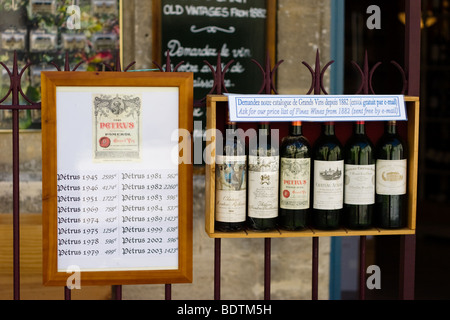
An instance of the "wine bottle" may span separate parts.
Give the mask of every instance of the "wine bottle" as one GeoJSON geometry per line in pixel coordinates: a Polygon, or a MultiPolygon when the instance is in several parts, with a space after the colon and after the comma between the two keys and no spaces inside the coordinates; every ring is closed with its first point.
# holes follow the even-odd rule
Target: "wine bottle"
{"type": "Polygon", "coordinates": [[[314,144],[313,151],[313,204],[312,221],[315,228],[322,229],[326,229],[330,230],[339,228],[343,209],[344,175],[343,147],[335,134],[335,127],[333,122],[327,122],[322,125],[322,133],[314,144]]]}
{"type": "Polygon", "coordinates": [[[227,119],[223,136],[223,143],[222,154],[216,155],[216,170],[215,183],[216,187],[215,198],[215,229],[219,231],[226,232],[238,231],[243,229],[245,225],[246,217],[247,158],[245,152],[245,143],[237,136],[237,126],[235,122],[231,122],[227,119]]]}
{"type": "Polygon", "coordinates": [[[258,126],[258,133],[256,139],[256,143],[251,142],[249,147],[248,166],[248,209],[247,224],[249,228],[253,230],[264,231],[275,229],[278,215],[278,200],[279,178],[279,156],[278,149],[271,144],[270,124],[261,122],[258,126]]]}
{"type": "Polygon", "coordinates": [[[280,193],[279,197],[280,201],[279,208],[278,224],[281,229],[290,230],[297,230],[304,229],[308,223],[308,216],[310,205],[310,181],[311,159],[311,148],[308,140],[302,133],[302,123],[299,121],[291,123],[289,135],[283,138],[280,147],[280,193]]]}
{"type": "Polygon", "coordinates": [[[377,144],[376,151],[376,207],[375,220],[378,227],[391,229],[405,227],[407,222],[407,193],[407,165],[406,148],[397,131],[397,123],[394,121],[387,121],[384,133],[377,144]]]}
{"type": "Polygon", "coordinates": [[[374,148],[372,143],[366,134],[364,121],[357,121],[354,125],[354,130],[353,134],[348,141],[345,147],[345,167],[344,210],[344,222],[345,226],[351,229],[366,229],[373,226],[373,213],[375,201],[375,163],[374,148]]]}

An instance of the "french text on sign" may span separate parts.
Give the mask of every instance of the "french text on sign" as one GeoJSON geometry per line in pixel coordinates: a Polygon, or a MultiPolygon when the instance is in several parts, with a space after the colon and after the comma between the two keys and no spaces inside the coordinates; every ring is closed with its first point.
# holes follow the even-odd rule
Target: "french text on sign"
{"type": "Polygon", "coordinates": [[[58,186],[58,215],[57,219],[58,269],[65,269],[68,265],[78,264],[82,270],[103,269],[125,270],[131,268],[159,269],[164,268],[176,268],[178,264],[178,172],[174,170],[137,170],[135,171],[107,171],[59,172],[57,176],[58,186]]]}
{"type": "Polygon", "coordinates": [[[230,120],[237,122],[250,122],[269,121],[278,122],[301,121],[314,121],[318,122],[333,121],[387,121],[391,120],[406,121],[407,117],[406,109],[403,95],[251,95],[227,94],[230,113],[230,120]]]}

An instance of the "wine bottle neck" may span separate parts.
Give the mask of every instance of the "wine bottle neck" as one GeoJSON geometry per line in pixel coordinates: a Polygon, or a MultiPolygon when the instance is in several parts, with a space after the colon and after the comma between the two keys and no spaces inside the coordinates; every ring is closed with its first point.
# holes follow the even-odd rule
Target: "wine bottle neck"
{"type": "Polygon", "coordinates": [[[302,135],[302,125],[301,121],[295,121],[297,122],[292,122],[290,128],[290,135],[298,136],[302,135]]]}
{"type": "Polygon", "coordinates": [[[326,135],[335,135],[335,129],[334,122],[325,122],[322,127],[322,132],[326,135]]]}
{"type": "Polygon", "coordinates": [[[355,124],[355,133],[358,134],[365,134],[365,122],[363,121],[357,121],[355,124]]]}
{"type": "Polygon", "coordinates": [[[397,122],[395,121],[388,121],[386,124],[386,132],[390,134],[397,134],[397,122]]]}
{"type": "Polygon", "coordinates": [[[227,130],[228,128],[232,129],[234,125],[234,128],[236,128],[236,123],[230,120],[230,114],[228,109],[227,108],[226,119],[226,123],[225,123],[227,130]]]}
{"type": "Polygon", "coordinates": [[[237,124],[234,122],[227,122],[225,125],[225,129],[228,130],[236,130],[237,128],[237,124]]]}
{"type": "Polygon", "coordinates": [[[259,132],[260,134],[269,135],[270,131],[270,126],[269,122],[260,122],[258,126],[259,132]]]}

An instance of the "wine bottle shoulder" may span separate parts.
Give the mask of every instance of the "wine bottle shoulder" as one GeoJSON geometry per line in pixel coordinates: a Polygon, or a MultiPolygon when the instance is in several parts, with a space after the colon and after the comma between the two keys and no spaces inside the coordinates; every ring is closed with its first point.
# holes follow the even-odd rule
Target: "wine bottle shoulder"
{"type": "Polygon", "coordinates": [[[366,136],[368,135],[363,135],[357,134],[359,135],[353,135],[350,137],[345,145],[346,150],[347,149],[352,147],[353,146],[367,147],[370,148],[374,149],[374,145],[371,140],[366,136]]]}
{"type": "Polygon", "coordinates": [[[377,150],[388,147],[399,147],[404,148],[407,146],[406,145],[402,140],[400,137],[393,135],[384,135],[386,136],[382,136],[376,145],[376,148],[377,150]]]}
{"type": "Polygon", "coordinates": [[[343,160],[343,147],[339,140],[334,136],[320,136],[314,145],[312,152],[314,160],[332,161],[343,160]]]}
{"type": "Polygon", "coordinates": [[[375,151],[376,158],[379,159],[394,160],[405,159],[407,154],[406,149],[406,145],[399,139],[382,139],[377,145],[375,151]]]}
{"type": "Polygon", "coordinates": [[[335,146],[341,148],[342,148],[342,145],[339,139],[334,135],[322,135],[324,134],[320,135],[314,144],[314,148],[316,149],[321,147],[324,146],[335,146]]]}
{"type": "Polygon", "coordinates": [[[305,137],[301,136],[288,136],[282,139],[280,150],[280,154],[282,157],[297,158],[302,158],[311,157],[311,146],[309,142],[305,137]]]}

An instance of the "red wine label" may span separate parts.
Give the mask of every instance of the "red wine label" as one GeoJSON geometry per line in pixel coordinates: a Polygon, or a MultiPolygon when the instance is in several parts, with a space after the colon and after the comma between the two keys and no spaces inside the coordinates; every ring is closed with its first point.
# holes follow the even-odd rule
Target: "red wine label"
{"type": "Polygon", "coordinates": [[[345,164],[345,174],[344,203],[348,204],[357,205],[367,205],[375,203],[375,165],[355,165],[345,164]]]}
{"type": "Polygon", "coordinates": [[[281,158],[280,167],[280,208],[287,209],[307,209],[310,205],[310,169],[311,163],[310,158],[293,159],[291,158],[281,158]]]}
{"type": "Polygon", "coordinates": [[[94,94],[92,101],[94,149],[93,157],[95,162],[105,162],[121,160],[126,161],[140,161],[142,154],[142,141],[141,137],[142,125],[142,95],[94,94]]]}
{"type": "Polygon", "coordinates": [[[376,193],[382,195],[399,195],[406,194],[407,190],[407,162],[406,158],[401,160],[377,160],[376,165],[376,193]]]}
{"type": "Polygon", "coordinates": [[[271,156],[267,157],[261,156],[249,156],[248,189],[248,216],[255,218],[274,218],[278,216],[278,197],[279,175],[278,171],[279,167],[279,156],[271,156]]]}
{"type": "Polygon", "coordinates": [[[344,160],[334,161],[322,161],[314,160],[314,183],[313,206],[315,209],[326,210],[335,210],[343,208],[344,178],[344,160]]]}
{"type": "Polygon", "coordinates": [[[216,221],[227,222],[241,222],[245,221],[246,217],[246,156],[216,156],[216,178],[215,182],[216,186],[215,201],[216,214],[215,219],[216,221]]]}

